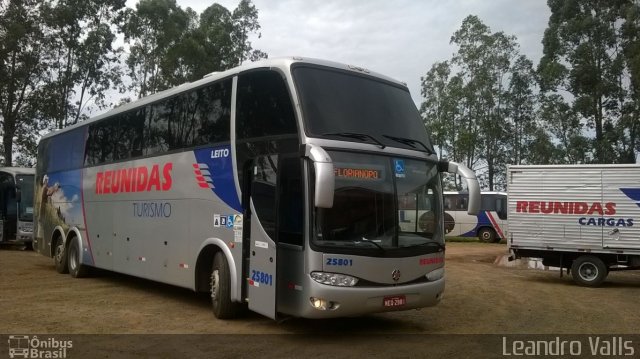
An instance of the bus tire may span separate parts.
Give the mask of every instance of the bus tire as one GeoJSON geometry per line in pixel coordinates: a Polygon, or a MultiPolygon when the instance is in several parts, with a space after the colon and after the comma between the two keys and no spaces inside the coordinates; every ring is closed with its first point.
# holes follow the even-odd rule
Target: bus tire
{"type": "Polygon", "coordinates": [[[81,253],[79,249],[78,240],[77,238],[72,238],[68,248],[67,260],[68,264],[68,270],[71,276],[75,278],[79,278],[86,277],[88,273],[88,267],[82,264],[81,263],[81,253]]]}
{"type": "Polygon", "coordinates": [[[571,268],[572,277],[576,283],[582,286],[595,287],[600,285],[606,278],[608,274],[608,269],[604,262],[599,258],[594,256],[587,255],[579,257],[573,261],[571,268]]]}
{"type": "Polygon", "coordinates": [[[222,252],[217,252],[214,256],[211,277],[211,299],[213,312],[216,318],[221,319],[230,319],[236,317],[237,308],[237,304],[231,301],[231,283],[229,266],[225,256],[222,252]]]}
{"type": "Polygon", "coordinates": [[[487,243],[491,243],[496,241],[496,234],[494,230],[490,228],[483,228],[478,232],[478,237],[481,242],[487,243]]]}
{"type": "Polygon", "coordinates": [[[54,261],[57,273],[65,274],[68,273],[68,269],[67,260],[68,262],[67,252],[63,239],[59,237],[55,240],[54,249],[54,261]]]}

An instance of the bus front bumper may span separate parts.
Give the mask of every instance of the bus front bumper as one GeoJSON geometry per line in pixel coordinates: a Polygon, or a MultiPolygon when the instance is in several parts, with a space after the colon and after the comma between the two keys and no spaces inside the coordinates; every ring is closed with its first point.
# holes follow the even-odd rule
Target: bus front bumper
{"type": "Polygon", "coordinates": [[[384,287],[340,287],[325,285],[310,279],[306,296],[308,300],[302,306],[300,316],[307,318],[329,318],[355,316],[373,313],[407,310],[433,306],[439,303],[442,298],[445,286],[444,277],[434,281],[415,284],[384,287]],[[317,305],[322,301],[324,305],[317,305]]]}

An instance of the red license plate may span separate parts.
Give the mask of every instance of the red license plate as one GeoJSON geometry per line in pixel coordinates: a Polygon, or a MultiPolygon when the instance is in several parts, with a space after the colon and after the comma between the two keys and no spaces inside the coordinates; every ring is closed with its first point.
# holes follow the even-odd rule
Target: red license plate
{"type": "Polygon", "coordinates": [[[383,305],[386,307],[393,307],[404,306],[406,303],[406,297],[403,295],[399,296],[383,297],[383,305]]]}

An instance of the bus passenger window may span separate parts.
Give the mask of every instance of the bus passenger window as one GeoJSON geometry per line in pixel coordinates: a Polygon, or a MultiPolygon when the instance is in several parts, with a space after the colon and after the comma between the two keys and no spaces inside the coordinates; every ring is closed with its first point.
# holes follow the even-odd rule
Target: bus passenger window
{"type": "Polygon", "coordinates": [[[297,130],[293,108],[286,85],[281,75],[274,71],[256,71],[239,75],[237,95],[237,117],[236,131],[238,139],[243,139],[272,136],[286,134],[296,134],[297,130]]]}
{"type": "Polygon", "coordinates": [[[198,95],[199,103],[196,111],[193,115],[193,120],[192,125],[194,129],[192,133],[193,138],[190,141],[191,146],[198,146],[215,143],[225,142],[230,140],[231,91],[232,85],[231,79],[221,81],[198,90],[198,95]]]}
{"type": "Polygon", "coordinates": [[[87,142],[87,157],[85,160],[87,165],[95,165],[110,162],[114,159],[114,138],[116,138],[117,124],[118,123],[112,124],[114,121],[106,120],[89,125],[89,136],[87,142]]]}
{"type": "Polygon", "coordinates": [[[447,195],[445,195],[444,198],[444,210],[455,210],[455,207],[454,200],[451,196],[447,195]]]}
{"type": "Polygon", "coordinates": [[[464,196],[461,196],[457,199],[459,199],[458,205],[458,209],[464,211],[468,209],[468,197],[464,196]]]}
{"type": "Polygon", "coordinates": [[[145,155],[152,155],[165,152],[169,150],[172,144],[169,138],[169,118],[174,116],[172,104],[166,101],[158,103],[146,107],[146,116],[144,132],[145,145],[144,152],[145,155]]]}
{"type": "Polygon", "coordinates": [[[142,155],[144,120],[144,108],[134,111],[128,112],[121,115],[117,118],[118,126],[116,130],[114,139],[115,145],[113,156],[115,160],[122,160],[140,156],[142,155]]]}
{"type": "Polygon", "coordinates": [[[499,218],[503,220],[507,220],[507,201],[506,197],[502,196],[504,197],[498,197],[495,202],[496,206],[496,212],[499,218]]]}

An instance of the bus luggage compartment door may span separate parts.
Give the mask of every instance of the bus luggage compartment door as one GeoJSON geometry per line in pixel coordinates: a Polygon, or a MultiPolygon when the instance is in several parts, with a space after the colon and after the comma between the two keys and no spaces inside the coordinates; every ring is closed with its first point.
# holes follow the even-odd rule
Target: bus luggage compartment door
{"type": "Polygon", "coordinates": [[[251,203],[250,238],[249,258],[248,287],[249,309],[273,319],[276,318],[276,252],[277,254],[276,242],[272,240],[261,223],[260,219],[256,213],[252,199],[251,203]]]}

